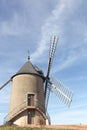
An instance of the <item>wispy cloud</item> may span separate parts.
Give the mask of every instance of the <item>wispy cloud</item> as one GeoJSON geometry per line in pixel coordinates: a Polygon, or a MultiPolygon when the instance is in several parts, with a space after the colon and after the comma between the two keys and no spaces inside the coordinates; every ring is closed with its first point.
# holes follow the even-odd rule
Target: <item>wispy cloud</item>
{"type": "Polygon", "coordinates": [[[47,50],[48,52],[48,47],[49,45],[47,41],[48,38],[53,35],[56,34],[58,35],[60,40],[58,45],[60,49],[58,53],[58,57],[56,59],[58,58],[58,63],[57,61],[58,67],[56,66],[54,70],[53,70],[54,72],[59,71],[70,66],[74,64],[80,60],[85,56],[87,57],[86,55],[87,47],[86,43],[83,40],[87,38],[85,37],[84,39],[84,34],[86,35],[86,28],[84,32],[84,28],[87,26],[83,23],[84,22],[79,20],[81,19],[76,19],[72,16],[74,15],[81,4],[82,1],[81,0],[76,2],[72,0],[60,0],[53,10],[52,10],[50,15],[49,16],[45,21],[41,29],[41,33],[39,42],[36,50],[32,55],[32,56],[34,60],[42,57],[47,50]],[[71,36],[73,39],[73,41],[70,40],[71,36]],[[79,52],[78,54],[77,49],[77,47],[79,52]],[[78,39],[79,39],[79,41],[75,40],[78,39]],[[73,20],[70,18],[74,18],[73,20]],[[68,23],[68,28],[67,26],[68,23]],[[84,46],[82,45],[84,44],[84,46]],[[83,44],[82,43],[83,41],[83,44]]]}
{"type": "Polygon", "coordinates": [[[45,40],[42,40],[38,43],[36,51],[31,55],[32,59],[32,60],[40,62],[44,59],[43,56],[44,55],[45,57],[45,53],[48,49],[47,40],[45,37],[45,40]],[[40,59],[42,60],[37,60],[40,59]]]}
{"type": "Polygon", "coordinates": [[[36,59],[41,56],[48,50],[48,46],[49,46],[47,41],[49,41],[47,39],[51,36],[57,34],[61,31],[62,33],[62,29],[58,29],[61,27],[57,25],[57,22],[63,9],[64,8],[62,4],[61,3],[60,7],[59,6],[58,7],[56,7],[54,8],[56,9],[52,10],[51,14],[45,21],[45,22],[41,28],[41,31],[40,40],[37,47],[39,49],[35,49],[37,50],[33,53],[35,54],[32,54],[33,59],[36,59]]]}

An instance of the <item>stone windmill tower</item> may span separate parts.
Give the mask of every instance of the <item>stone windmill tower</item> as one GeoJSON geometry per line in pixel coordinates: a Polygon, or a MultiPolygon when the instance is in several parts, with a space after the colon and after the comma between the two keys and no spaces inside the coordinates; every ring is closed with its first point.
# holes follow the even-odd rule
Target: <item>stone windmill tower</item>
{"type": "Polygon", "coordinates": [[[13,118],[12,121],[13,123],[18,125],[35,124],[40,124],[42,122],[44,124],[47,117],[46,118],[45,111],[45,106],[44,89],[43,83],[44,81],[44,77],[42,71],[40,71],[37,67],[33,66],[31,62],[28,60],[20,70],[11,78],[13,83],[11,98],[10,104],[10,108],[8,118],[9,121],[11,117],[12,118],[13,118]],[[15,115],[14,119],[13,117],[10,116],[14,116],[15,115]]]}
{"type": "Polygon", "coordinates": [[[5,83],[0,89],[0,90],[6,86],[11,80],[12,82],[12,90],[10,104],[9,112],[5,119],[5,123],[18,125],[19,126],[33,125],[39,125],[43,124],[46,125],[50,124],[50,119],[48,114],[47,113],[48,100],[49,98],[50,92],[54,92],[60,101],[64,103],[65,105],[70,106],[72,99],[73,92],[68,88],[67,88],[59,82],[61,81],[52,80],[49,76],[54,54],[56,48],[57,38],[58,37],[54,36],[52,42],[51,40],[50,48],[48,66],[47,70],[47,74],[45,77],[42,71],[36,66],[35,66],[30,62],[30,58],[28,56],[28,60],[17,73],[10,78],[10,80],[5,83]]]}

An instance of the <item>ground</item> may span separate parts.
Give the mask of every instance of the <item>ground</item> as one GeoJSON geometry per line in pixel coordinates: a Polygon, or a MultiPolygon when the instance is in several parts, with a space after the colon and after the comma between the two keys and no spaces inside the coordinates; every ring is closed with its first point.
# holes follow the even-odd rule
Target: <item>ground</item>
{"type": "Polygon", "coordinates": [[[78,125],[57,125],[43,126],[31,126],[23,127],[19,127],[15,126],[17,127],[13,126],[0,126],[0,130],[87,130],[87,125],[83,125],[82,124],[78,125]]]}

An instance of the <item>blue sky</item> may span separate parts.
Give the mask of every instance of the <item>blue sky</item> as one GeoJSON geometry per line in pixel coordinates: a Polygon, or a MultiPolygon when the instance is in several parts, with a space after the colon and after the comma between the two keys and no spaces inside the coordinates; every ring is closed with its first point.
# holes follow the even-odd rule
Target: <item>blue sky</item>
{"type": "MultiPolygon", "coordinates": [[[[33,1],[25,0],[0,0],[0,83],[1,85],[11,78],[11,76],[14,75],[27,60],[27,55],[28,49],[30,52],[31,62],[39,66],[44,72],[46,74],[48,59],[48,54],[50,43],[50,37],[53,35],[57,35],[59,38],[54,60],[51,71],[51,76],[55,77],[59,80],[64,84],[74,91],[73,100],[70,109],[67,108],[59,102],[56,96],[52,93],[50,97],[48,109],[51,119],[52,124],[87,124],[87,1],[85,0],[46,0],[40,1],[42,0],[31,0],[33,1]]],[[[10,82],[0,93],[0,124],[2,124],[5,116],[8,112],[10,97],[11,89],[12,84],[10,82]]]]}

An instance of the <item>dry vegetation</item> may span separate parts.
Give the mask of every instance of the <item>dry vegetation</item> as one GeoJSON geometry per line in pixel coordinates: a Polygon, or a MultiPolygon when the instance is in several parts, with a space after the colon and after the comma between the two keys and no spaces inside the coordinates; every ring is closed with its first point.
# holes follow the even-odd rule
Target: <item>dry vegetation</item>
{"type": "Polygon", "coordinates": [[[8,126],[0,126],[0,130],[87,130],[87,125],[58,125],[56,126],[40,126],[34,127],[36,126],[29,127],[31,126],[26,127],[22,127],[8,126]]]}

